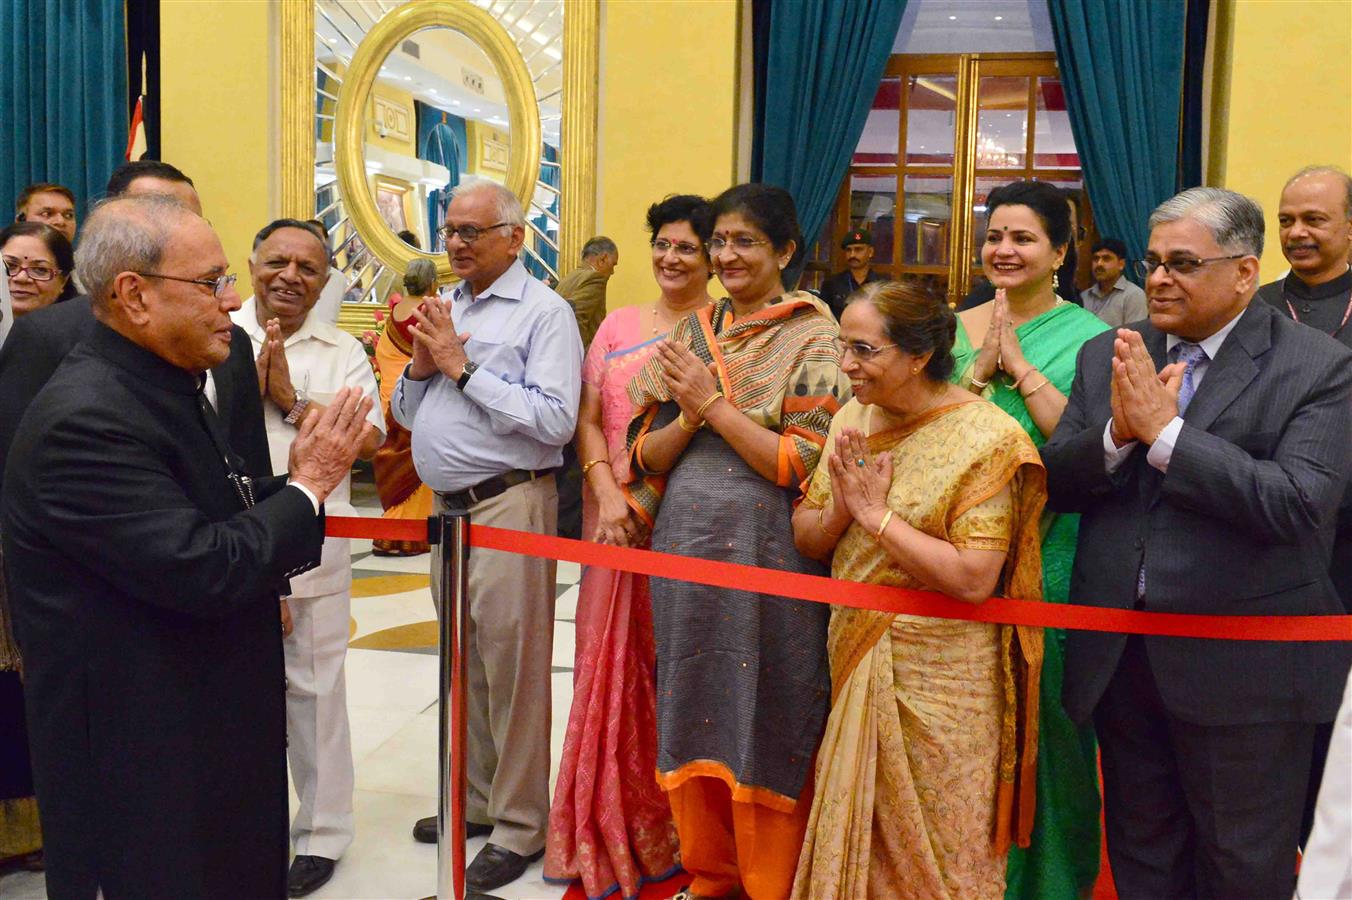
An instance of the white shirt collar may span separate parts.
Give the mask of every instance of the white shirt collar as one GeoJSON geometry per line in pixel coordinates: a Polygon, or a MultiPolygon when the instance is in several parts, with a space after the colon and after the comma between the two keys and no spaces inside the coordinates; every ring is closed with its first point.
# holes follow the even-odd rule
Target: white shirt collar
{"type": "MultiPolygon", "coordinates": [[[[299,329],[284,341],[284,347],[303,340],[312,338],[331,344],[337,343],[333,335],[324,322],[320,322],[312,307],[299,329]]],[[[266,329],[258,320],[256,296],[250,296],[232,317],[252,338],[260,343],[266,339],[266,329]]]]}
{"type": "Polygon", "coordinates": [[[457,301],[463,299],[476,300],[491,296],[506,299],[520,300],[524,298],[528,275],[519,255],[507,270],[500,275],[492,284],[479,295],[474,295],[469,284],[463,281],[454,290],[453,299],[457,301]]]}

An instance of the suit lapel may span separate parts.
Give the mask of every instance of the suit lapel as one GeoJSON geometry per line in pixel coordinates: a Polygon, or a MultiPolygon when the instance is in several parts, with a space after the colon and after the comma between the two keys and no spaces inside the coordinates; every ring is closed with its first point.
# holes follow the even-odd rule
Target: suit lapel
{"type": "Polygon", "coordinates": [[[1266,303],[1251,303],[1221,347],[1216,358],[1209,365],[1203,380],[1192,400],[1184,417],[1188,424],[1204,430],[1210,427],[1219,415],[1235,401],[1260,371],[1255,359],[1270,347],[1270,318],[1273,313],[1266,303]]]}

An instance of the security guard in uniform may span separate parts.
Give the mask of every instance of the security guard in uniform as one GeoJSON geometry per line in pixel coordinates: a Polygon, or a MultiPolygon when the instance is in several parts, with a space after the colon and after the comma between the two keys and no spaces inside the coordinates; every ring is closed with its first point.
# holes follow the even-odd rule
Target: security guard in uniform
{"type": "Polygon", "coordinates": [[[838,320],[842,315],[846,300],[855,291],[871,281],[887,281],[885,277],[875,273],[868,267],[874,255],[871,235],[868,231],[856,229],[849,232],[840,242],[846,256],[846,270],[832,275],[823,282],[820,293],[838,320]]]}

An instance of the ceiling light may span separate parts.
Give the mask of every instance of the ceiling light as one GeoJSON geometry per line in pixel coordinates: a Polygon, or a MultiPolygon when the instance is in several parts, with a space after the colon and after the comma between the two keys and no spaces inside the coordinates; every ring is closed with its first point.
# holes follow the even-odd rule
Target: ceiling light
{"type": "Polygon", "coordinates": [[[407,83],[408,82],[413,80],[411,76],[403,76],[403,81],[404,79],[407,83]]]}
{"type": "Polygon", "coordinates": [[[993,17],[995,21],[1002,21],[1004,17],[1000,15],[997,15],[993,17]]]}
{"type": "Polygon", "coordinates": [[[955,15],[951,15],[947,18],[951,21],[955,21],[957,20],[957,16],[955,15]]]}
{"type": "Polygon", "coordinates": [[[475,113],[480,113],[483,111],[479,108],[474,108],[473,111],[475,113]]]}

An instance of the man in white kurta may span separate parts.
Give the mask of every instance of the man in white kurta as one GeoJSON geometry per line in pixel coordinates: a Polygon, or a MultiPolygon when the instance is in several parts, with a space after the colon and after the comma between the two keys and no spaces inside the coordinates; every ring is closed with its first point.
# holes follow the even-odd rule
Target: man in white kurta
{"type": "MultiPolygon", "coordinates": [[[[299,805],[290,830],[296,853],[287,879],[290,897],[304,896],[326,883],[354,836],[352,801],[354,779],[344,674],[350,617],[351,568],[348,539],[326,538],[320,567],[292,579],[289,605],[295,630],[284,642],[286,670],[288,755],[299,805]]],[[[305,223],[281,219],[259,232],[249,264],[255,294],[231,317],[247,332],[254,346],[273,470],[286,471],[289,450],[303,419],[344,387],[359,387],[370,396],[378,393],[374,372],[359,341],[320,318],[315,306],[329,272],[324,247],[305,223]]],[[[350,504],[350,477],[336,488],[325,503],[330,515],[356,515],[350,504]]],[[[370,413],[368,439],[361,451],[366,459],[384,439],[384,422],[378,407],[370,413]]]]}

